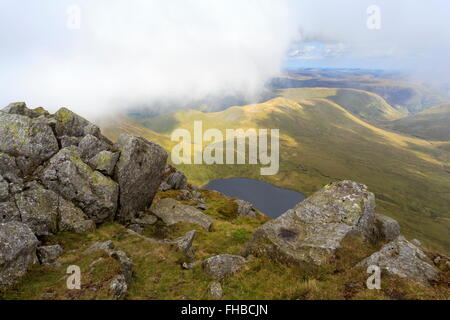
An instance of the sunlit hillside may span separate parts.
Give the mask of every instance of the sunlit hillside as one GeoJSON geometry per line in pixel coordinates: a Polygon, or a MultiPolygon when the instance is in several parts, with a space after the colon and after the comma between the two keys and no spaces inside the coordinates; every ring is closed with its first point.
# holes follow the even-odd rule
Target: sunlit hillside
{"type": "Polygon", "coordinates": [[[450,241],[448,237],[450,225],[450,154],[445,146],[380,129],[360,119],[341,106],[327,99],[319,98],[302,101],[296,101],[285,98],[277,98],[262,104],[234,107],[215,113],[204,113],[196,110],[180,111],[173,114],[139,121],[119,120],[119,125],[111,122],[102,129],[113,139],[121,132],[131,132],[144,135],[169,149],[174,143],[169,141],[171,131],[176,128],[184,128],[192,130],[194,121],[202,119],[204,129],[213,128],[224,130],[228,128],[279,128],[281,137],[280,158],[280,172],[273,176],[260,176],[259,166],[249,165],[179,165],[180,170],[185,171],[192,183],[202,185],[213,179],[232,177],[244,177],[261,179],[279,186],[299,191],[309,195],[331,181],[350,179],[365,183],[377,194],[379,212],[393,217],[400,221],[406,235],[423,239],[431,246],[450,252],[450,241]],[[160,132],[155,132],[141,127],[145,125],[160,132]]]}

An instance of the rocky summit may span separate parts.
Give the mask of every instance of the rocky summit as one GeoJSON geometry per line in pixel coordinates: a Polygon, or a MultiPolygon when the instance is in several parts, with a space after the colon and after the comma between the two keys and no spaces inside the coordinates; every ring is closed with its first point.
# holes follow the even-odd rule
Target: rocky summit
{"type": "Polygon", "coordinates": [[[257,210],[252,203],[191,185],[184,173],[167,163],[168,155],[162,147],[141,137],[123,134],[111,141],[93,124],[64,107],[52,115],[43,108],[30,109],[23,103],[13,103],[0,111],[0,299],[367,299],[419,299],[423,298],[448,299],[450,262],[446,256],[429,249],[417,239],[409,241],[401,234],[400,224],[396,220],[377,212],[375,196],[366,185],[347,180],[334,182],[322,187],[308,198],[273,220],[257,210]],[[67,288],[67,269],[78,266],[83,275],[80,289],[74,291],[67,288]],[[381,270],[381,290],[371,290],[366,286],[367,270],[375,266],[381,270]]]}

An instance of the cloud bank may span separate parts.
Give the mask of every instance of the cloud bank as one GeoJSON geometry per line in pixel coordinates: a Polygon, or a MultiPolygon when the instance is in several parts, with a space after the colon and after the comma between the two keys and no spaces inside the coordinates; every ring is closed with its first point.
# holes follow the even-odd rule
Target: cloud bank
{"type": "Polygon", "coordinates": [[[85,116],[91,118],[113,111],[121,111],[130,107],[155,103],[168,104],[200,99],[210,96],[239,95],[251,98],[259,94],[266,80],[279,73],[288,47],[297,30],[289,2],[284,0],[225,0],[221,1],[199,0],[174,0],[168,1],[152,0],[102,0],[60,1],[42,0],[37,4],[32,0],[3,0],[0,6],[0,41],[2,48],[0,55],[0,66],[3,71],[0,77],[0,102],[4,105],[11,101],[24,101],[33,106],[43,105],[53,111],[60,106],[68,106],[85,116]],[[70,5],[77,5],[81,10],[80,30],[67,28],[67,23],[74,13],[66,11],[70,5]]]}

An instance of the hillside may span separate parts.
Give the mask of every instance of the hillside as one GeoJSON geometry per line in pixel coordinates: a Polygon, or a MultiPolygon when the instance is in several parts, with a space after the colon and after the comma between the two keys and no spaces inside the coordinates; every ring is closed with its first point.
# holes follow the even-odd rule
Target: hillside
{"type": "Polygon", "coordinates": [[[386,126],[391,129],[410,135],[429,140],[446,141],[450,141],[450,104],[446,104],[434,107],[413,115],[387,123],[386,126]]]}
{"type": "Polygon", "coordinates": [[[316,98],[322,98],[327,99],[343,107],[351,113],[366,121],[371,121],[375,122],[380,121],[388,121],[403,118],[405,114],[395,109],[391,106],[382,98],[376,94],[367,91],[352,89],[317,88],[291,88],[289,89],[280,90],[279,94],[284,97],[297,101],[309,100],[316,98]]]}
{"type": "MultiPolygon", "coordinates": [[[[326,99],[314,99],[298,102],[284,98],[277,98],[262,104],[228,108],[222,112],[208,113],[193,110],[176,112],[169,117],[148,119],[141,119],[139,123],[148,125],[165,121],[173,124],[157,133],[169,137],[173,128],[186,128],[192,130],[194,120],[203,120],[204,129],[213,128],[280,128],[281,148],[280,172],[274,176],[260,177],[259,166],[242,165],[238,166],[226,165],[179,165],[180,169],[184,171],[192,182],[199,185],[204,185],[210,180],[231,177],[244,177],[264,180],[278,186],[298,191],[309,195],[327,183],[348,178],[368,185],[375,193],[378,199],[378,211],[398,219],[402,226],[406,235],[422,239],[431,245],[449,253],[450,241],[447,236],[450,225],[449,213],[450,203],[449,154],[444,145],[435,145],[427,141],[386,131],[369,124],[358,118],[337,104],[326,99]]],[[[107,133],[111,133],[110,128],[105,128],[107,133]]],[[[167,148],[168,144],[163,142],[162,145],[167,148]]]]}

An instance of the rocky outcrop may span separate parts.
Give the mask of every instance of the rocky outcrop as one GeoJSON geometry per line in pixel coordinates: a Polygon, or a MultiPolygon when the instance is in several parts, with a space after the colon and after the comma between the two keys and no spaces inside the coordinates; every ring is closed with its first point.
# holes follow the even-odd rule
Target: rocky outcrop
{"type": "Polygon", "coordinates": [[[126,222],[133,218],[136,213],[145,210],[151,203],[161,183],[164,170],[168,156],[165,150],[158,145],[147,141],[145,139],[124,134],[119,137],[115,146],[121,152],[120,157],[116,165],[114,176],[120,187],[119,208],[117,219],[121,222],[126,222]]]}
{"type": "Polygon", "coordinates": [[[373,237],[375,217],[375,199],[373,194],[368,191],[366,186],[352,181],[341,181],[325,187],[278,218],[267,223],[255,231],[248,244],[245,254],[262,255],[267,255],[276,260],[288,263],[322,265],[334,256],[336,249],[340,247],[342,241],[347,235],[356,233],[369,238],[373,237]]]}
{"type": "Polygon", "coordinates": [[[218,280],[222,280],[227,277],[241,270],[245,265],[246,261],[243,257],[235,255],[226,254],[222,254],[206,259],[203,263],[203,267],[206,273],[212,278],[218,280]]]}
{"type": "Polygon", "coordinates": [[[373,254],[358,264],[358,266],[367,267],[373,265],[377,266],[387,273],[398,276],[402,278],[408,278],[424,284],[436,279],[439,273],[438,269],[434,267],[432,261],[427,257],[423,251],[413,244],[405,239],[404,237],[400,236],[395,240],[387,244],[379,251],[373,254]]]}
{"type": "Polygon", "coordinates": [[[10,222],[6,223],[0,223],[0,287],[7,287],[12,285],[26,273],[28,267],[33,264],[37,263],[36,249],[39,242],[36,237],[28,226],[19,222],[10,222]]]}
{"type": "Polygon", "coordinates": [[[197,231],[193,230],[188,232],[183,236],[170,241],[170,243],[176,245],[181,252],[190,260],[194,260],[195,254],[192,245],[195,238],[196,232],[197,231]]]}
{"type": "MultiPolygon", "coordinates": [[[[63,231],[81,233],[95,230],[96,225],[108,221],[117,220],[127,222],[129,218],[137,218],[140,227],[157,222],[154,216],[144,216],[143,212],[149,207],[156,192],[161,183],[166,164],[167,154],[162,148],[144,139],[128,135],[122,135],[116,145],[102,135],[99,128],[66,108],[62,108],[52,115],[43,108],[30,109],[23,103],[14,103],[0,111],[0,223],[23,222],[38,237],[47,236],[63,231]]],[[[180,184],[182,179],[176,175],[170,179],[170,183],[180,184]]],[[[124,270],[124,275],[127,281],[129,277],[124,270]]]]}
{"type": "Polygon", "coordinates": [[[181,222],[186,222],[199,225],[209,232],[213,219],[203,213],[197,209],[191,206],[185,205],[172,198],[165,198],[155,203],[151,206],[150,211],[158,217],[167,225],[172,225],[181,222]]]}
{"type": "Polygon", "coordinates": [[[52,245],[50,246],[42,246],[37,248],[37,256],[39,260],[40,263],[44,265],[51,265],[55,264],[60,255],[64,252],[61,246],[57,245],[52,245]]]}
{"type": "Polygon", "coordinates": [[[222,298],[223,294],[223,292],[222,287],[220,283],[216,281],[214,281],[210,283],[208,287],[208,290],[210,297],[217,300],[222,298]]]}

